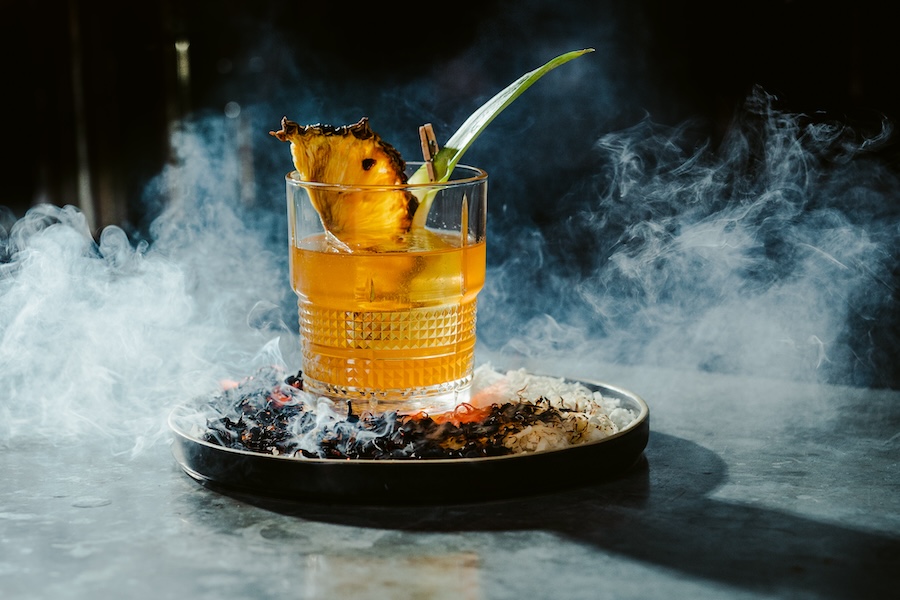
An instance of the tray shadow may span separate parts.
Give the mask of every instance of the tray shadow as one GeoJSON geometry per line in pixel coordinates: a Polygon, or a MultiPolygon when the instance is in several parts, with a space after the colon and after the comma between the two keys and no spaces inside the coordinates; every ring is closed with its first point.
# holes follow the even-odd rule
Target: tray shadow
{"type": "Polygon", "coordinates": [[[708,496],[727,479],[726,466],[718,455],[692,442],[677,437],[656,432],[651,435],[645,453],[631,470],[617,477],[556,492],[493,501],[442,505],[369,506],[365,505],[342,506],[266,498],[221,490],[217,491],[263,509],[308,520],[361,527],[384,528],[415,532],[445,532],[535,530],[551,531],[598,548],[690,575],[756,592],[836,598],[888,597],[895,591],[897,566],[900,562],[900,538],[858,530],[746,504],[714,499],[708,496]]]}

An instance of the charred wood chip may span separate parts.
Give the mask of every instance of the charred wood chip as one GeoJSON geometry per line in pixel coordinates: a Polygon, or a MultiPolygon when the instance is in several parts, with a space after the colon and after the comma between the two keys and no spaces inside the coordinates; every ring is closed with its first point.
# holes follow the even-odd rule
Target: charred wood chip
{"type": "Polygon", "coordinates": [[[225,392],[212,406],[225,406],[217,419],[208,419],[204,440],[221,446],[264,453],[312,458],[377,460],[396,459],[478,458],[511,454],[514,450],[503,442],[532,425],[562,426],[573,412],[555,407],[545,397],[533,402],[507,402],[468,413],[458,421],[439,415],[439,420],[425,414],[402,415],[392,412],[376,415],[354,412],[352,402],[348,401],[346,418],[323,422],[299,391],[303,389],[302,372],[286,377],[272,370],[225,392]]]}

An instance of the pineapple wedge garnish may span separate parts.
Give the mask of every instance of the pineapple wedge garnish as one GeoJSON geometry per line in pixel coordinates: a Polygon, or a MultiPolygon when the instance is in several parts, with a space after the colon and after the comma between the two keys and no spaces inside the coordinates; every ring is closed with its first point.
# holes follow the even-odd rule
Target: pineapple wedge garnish
{"type": "MultiPolygon", "coordinates": [[[[345,185],[392,186],[406,183],[405,164],[399,152],[372,130],[365,116],[354,125],[336,126],[319,124],[303,126],[284,117],[281,123],[281,130],[269,132],[281,141],[290,142],[294,167],[303,181],[345,185]]],[[[364,191],[337,191],[325,189],[309,189],[310,199],[326,230],[344,243],[354,245],[381,240],[385,241],[402,236],[409,231],[418,202],[415,196],[405,191],[386,193],[368,194],[364,191]]]]}

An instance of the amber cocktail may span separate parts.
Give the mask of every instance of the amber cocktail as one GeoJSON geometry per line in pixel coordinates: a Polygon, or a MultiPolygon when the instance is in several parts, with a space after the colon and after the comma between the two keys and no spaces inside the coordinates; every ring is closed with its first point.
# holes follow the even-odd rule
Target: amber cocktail
{"type": "MultiPolygon", "coordinates": [[[[295,172],[287,176],[291,282],[298,299],[304,389],[333,399],[350,400],[354,410],[441,411],[466,400],[473,375],[476,334],[476,297],[484,284],[487,174],[480,169],[457,165],[449,182],[387,186],[350,186],[301,181],[295,172]],[[352,236],[326,231],[315,207],[326,196],[333,207],[345,201],[359,207],[381,204],[389,194],[414,194],[420,209],[427,204],[427,220],[418,214],[407,231],[385,234],[375,228],[368,234],[365,223],[354,227],[352,236]]],[[[420,167],[410,163],[409,173],[420,167]]]]}

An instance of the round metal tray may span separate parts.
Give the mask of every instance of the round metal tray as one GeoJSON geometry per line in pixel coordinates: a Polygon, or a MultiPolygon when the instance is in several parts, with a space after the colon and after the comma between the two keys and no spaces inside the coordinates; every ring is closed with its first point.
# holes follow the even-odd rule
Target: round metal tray
{"type": "Polygon", "coordinates": [[[600,440],[549,450],[481,458],[355,460],[324,459],[277,456],[223,447],[191,436],[185,415],[198,413],[196,408],[184,405],[172,410],[168,422],[174,438],[172,449],[175,459],[187,475],[204,485],[224,491],[305,501],[369,504],[401,504],[470,502],[541,493],[596,482],[619,475],[633,467],[643,453],[649,438],[649,408],[643,399],[631,392],[608,384],[586,381],[576,381],[605,396],[620,399],[621,406],[639,414],[634,421],[615,434],[600,440]]]}

